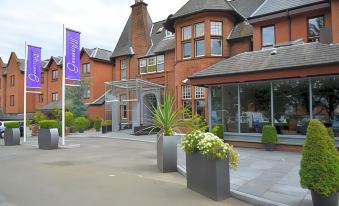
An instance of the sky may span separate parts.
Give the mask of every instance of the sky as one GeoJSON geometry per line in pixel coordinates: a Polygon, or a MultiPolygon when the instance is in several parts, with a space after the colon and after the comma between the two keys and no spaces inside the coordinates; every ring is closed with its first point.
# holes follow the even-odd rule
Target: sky
{"type": "MultiPolygon", "coordinates": [[[[134,4],[135,0],[57,0],[0,0],[0,56],[6,64],[11,52],[14,51],[20,59],[25,57],[25,43],[36,46],[42,47],[42,58],[47,59],[53,56],[62,56],[63,23],[67,27],[81,32],[81,47],[94,48],[98,47],[104,49],[113,50],[118,40],[128,18],[131,12],[130,6],[134,4]]],[[[169,15],[174,13],[182,7],[188,0],[143,0],[149,5],[148,10],[154,22],[166,19],[169,15]]]]}

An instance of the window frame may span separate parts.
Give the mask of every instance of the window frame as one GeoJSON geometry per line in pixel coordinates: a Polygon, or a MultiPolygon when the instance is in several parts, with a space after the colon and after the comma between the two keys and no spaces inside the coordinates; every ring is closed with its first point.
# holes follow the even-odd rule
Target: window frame
{"type": "Polygon", "coordinates": [[[206,42],[205,39],[196,39],[195,42],[195,57],[201,57],[205,56],[205,50],[206,52],[205,46],[206,42]],[[204,49],[203,47],[203,53],[200,55],[197,54],[198,52],[197,48],[198,50],[197,43],[200,42],[203,41],[203,45],[204,49]]]}
{"type": "Polygon", "coordinates": [[[212,56],[217,56],[215,57],[222,56],[223,56],[223,42],[222,38],[211,38],[210,43],[211,43],[210,54],[212,56]],[[219,54],[213,54],[212,51],[213,51],[212,46],[213,45],[212,42],[214,40],[219,40],[221,42],[221,46],[220,49],[221,53],[219,54]]]}
{"type": "Polygon", "coordinates": [[[181,40],[184,41],[188,41],[192,39],[192,32],[193,34],[192,29],[192,25],[189,25],[181,27],[181,32],[182,36],[181,40]],[[185,38],[185,30],[186,28],[190,28],[190,34],[188,38],[185,38]]]}
{"type": "Polygon", "coordinates": [[[205,22],[202,22],[194,24],[194,37],[197,38],[204,37],[205,35],[205,22]],[[197,35],[197,26],[200,26],[198,25],[202,25],[202,34],[201,35],[197,35]]]}
{"type": "Polygon", "coordinates": [[[127,60],[125,59],[121,60],[120,61],[120,80],[127,80],[127,60]],[[124,77],[123,79],[123,75],[124,73],[124,77]]]}
{"type": "Polygon", "coordinates": [[[181,94],[182,100],[188,100],[192,99],[192,86],[190,85],[182,85],[182,96],[181,94]]]}
{"type": "Polygon", "coordinates": [[[84,63],[82,66],[83,74],[90,74],[91,72],[90,63],[84,63]]]}
{"type": "Polygon", "coordinates": [[[123,101],[127,99],[127,95],[123,94],[125,95],[121,95],[120,98],[120,115],[122,120],[124,120],[128,119],[128,111],[127,106],[128,106],[127,102],[123,101]],[[126,117],[125,115],[126,113],[126,117]]]}
{"type": "Polygon", "coordinates": [[[201,100],[206,98],[205,96],[206,88],[197,86],[195,86],[195,99],[199,100],[197,99],[201,100]]]}
{"type": "Polygon", "coordinates": [[[264,49],[269,49],[274,47],[276,43],[276,28],[275,24],[269,24],[271,25],[266,25],[261,27],[261,48],[264,49]],[[274,41],[272,45],[264,45],[264,29],[266,28],[270,28],[268,27],[273,27],[274,35],[274,41]]]}
{"type": "Polygon", "coordinates": [[[10,87],[14,87],[15,85],[15,75],[11,75],[10,78],[10,87]]]}
{"type": "Polygon", "coordinates": [[[10,95],[10,105],[11,107],[15,106],[15,96],[14,95],[10,95]]]}
{"type": "Polygon", "coordinates": [[[323,25],[321,26],[324,26],[319,29],[324,28],[325,28],[325,15],[322,14],[322,15],[311,16],[307,17],[306,23],[307,25],[307,42],[317,42],[315,41],[310,41],[310,39],[318,39],[319,42],[320,40],[320,29],[319,32],[319,36],[315,36],[311,37],[309,32],[310,30],[309,31],[310,27],[309,22],[311,19],[322,18],[323,18],[323,25]]]}
{"type": "Polygon", "coordinates": [[[147,70],[147,63],[148,59],[146,58],[141,58],[143,59],[139,59],[139,70],[140,74],[147,74],[148,73],[147,70]],[[146,70],[146,72],[142,72],[141,67],[142,69],[142,65],[141,62],[144,61],[145,61],[145,66],[144,66],[146,70]]]}
{"type": "Polygon", "coordinates": [[[59,100],[58,97],[58,92],[53,92],[52,95],[52,102],[55,102],[59,100]]]}
{"type": "MultiPolygon", "coordinates": [[[[223,36],[223,21],[219,20],[212,20],[214,21],[210,21],[210,36],[221,37],[223,36]],[[211,31],[213,31],[212,28],[213,30],[212,25],[214,23],[221,23],[221,25],[220,29],[221,33],[219,34],[215,34],[211,31]]],[[[216,30],[215,28],[214,30],[216,30]]]]}
{"type": "Polygon", "coordinates": [[[153,57],[148,57],[147,60],[147,72],[148,74],[152,74],[157,72],[157,57],[155,56],[151,56],[153,57]],[[155,70],[153,71],[149,71],[149,66],[155,66],[155,70]],[[153,58],[154,62],[155,63],[151,64],[149,63],[153,58]]]}
{"type": "Polygon", "coordinates": [[[54,81],[58,80],[59,74],[58,69],[54,69],[53,71],[52,69],[52,80],[54,81]],[[55,75],[56,73],[56,77],[55,75]]]}
{"type": "Polygon", "coordinates": [[[192,42],[190,41],[186,42],[183,42],[182,45],[182,57],[184,60],[189,59],[193,58],[192,57],[192,42]],[[190,44],[190,48],[191,46],[190,51],[190,56],[185,57],[185,46],[186,44],[190,44]]]}
{"type": "Polygon", "coordinates": [[[156,58],[157,72],[164,72],[165,70],[165,55],[157,55],[156,58]],[[159,65],[163,65],[163,69],[161,70],[159,70],[159,65]],[[162,61],[160,61],[158,60],[160,56],[162,57],[162,61]]]}

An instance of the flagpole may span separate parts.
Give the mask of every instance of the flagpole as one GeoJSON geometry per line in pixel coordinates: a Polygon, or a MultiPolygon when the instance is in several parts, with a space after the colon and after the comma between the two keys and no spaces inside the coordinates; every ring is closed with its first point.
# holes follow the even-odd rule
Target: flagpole
{"type": "Polygon", "coordinates": [[[27,63],[28,65],[27,61],[28,57],[27,56],[27,44],[25,40],[25,58],[24,75],[24,122],[23,127],[24,141],[26,144],[27,138],[26,126],[27,116],[27,107],[26,109],[27,99],[26,95],[27,93],[27,84],[26,86],[27,78],[27,63]]]}
{"type": "Polygon", "coordinates": [[[65,145],[65,79],[66,59],[65,60],[66,54],[66,50],[65,52],[66,46],[65,47],[66,43],[65,30],[65,26],[63,23],[63,60],[62,77],[62,145],[65,145]]]}

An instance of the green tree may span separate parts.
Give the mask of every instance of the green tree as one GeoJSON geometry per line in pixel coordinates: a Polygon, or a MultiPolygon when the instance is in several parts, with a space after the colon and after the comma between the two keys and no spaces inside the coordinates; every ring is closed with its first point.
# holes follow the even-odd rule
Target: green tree
{"type": "Polygon", "coordinates": [[[66,107],[69,111],[73,113],[74,117],[88,116],[87,115],[87,106],[83,101],[83,97],[84,93],[89,87],[89,80],[85,80],[87,79],[78,82],[79,86],[75,87],[68,87],[66,90],[66,98],[67,100],[66,107]]]}

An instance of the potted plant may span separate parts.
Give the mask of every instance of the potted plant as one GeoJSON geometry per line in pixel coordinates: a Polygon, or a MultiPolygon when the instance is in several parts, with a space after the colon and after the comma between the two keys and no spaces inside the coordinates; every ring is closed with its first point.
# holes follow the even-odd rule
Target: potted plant
{"type": "Polygon", "coordinates": [[[110,132],[112,132],[112,121],[110,120],[104,120],[106,121],[102,121],[102,133],[104,134],[110,132]]]}
{"type": "Polygon", "coordinates": [[[74,121],[74,116],[72,112],[65,112],[65,123],[66,129],[65,127],[66,133],[70,133],[70,130],[72,129],[70,129],[74,121]]]}
{"type": "Polygon", "coordinates": [[[212,133],[204,133],[200,131],[195,131],[195,132],[185,135],[181,142],[181,147],[186,153],[186,167],[187,187],[190,189],[217,201],[223,200],[230,196],[230,184],[229,167],[233,168],[237,168],[239,163],[239,153],[231,146],[212,133]]]}
{"type": "Polygon", "coordinates": [[[318,120],[311,120],[308,127],[307,131],[305,144],[302,153],[301,165],[299,173],[301,186],[307,188],[311,191],[312,199],[314,206],[338,206],[339,177],[339,155],[333,140],[329,135],[324,125],[318,120]]]}
{"type": "Polygon", "coordinates": [[[78,128],[79,133],[84,133],[85,130],[88,129],[89,125],[89,120],[87,118],[83,117],[79,117],[74,120],[74,125],[77,130],[78,128]]]}
{"type": "Polygon", "coordinates": [[[96,119],[94,121],[93,125],[97,132],[100,132],[101,125],[102,123],[102,119],[98,117],[96,117],[96,119]]]}
{"type": "Polygon", "coordinates": [[[43,120],[39,122],[40,127],[38,137],[38,141],[39,149],[48,150],[57,149],[58,147],[59,140],[58,123],[56,120],[43,120]]]}
{"type": "Polygon", "coordinates": [[[4,136],[4,140],[5,146],[10,146],[19,145],[20,143],[20,126],[19,122],[8,122],[4,124],[5,128],[4,136]]]}
{"type": "Polygon", "coordinates": [[[183,110],[177,109],[174,108],[174,100],[168,92],[164,96],[163,104],[160,104],[158,108],[153,107],[152,113],[153,117],[151,129],[151,132],[156,129],[160,129],[159,130],[157,141],[157,165],[160,171],[165,172],[177,172],[177,150],[178,136],[174,134],[175,130],[180,126],[181,126],[183,122],[180,118],[183,110]]]}
{"type": "Polygon", "coordinates": [[[217,136],[221,139],[223,140],[224,138],[224,129],[222,124],[216,124],[212,126],[212,133],[217,136]]]}
{"type": "Polygon", "coordinates": [[[271,125],[265,125],[263,128],[261,142],[262,140],[262,144],[265,144],[265,147],[266,151],[274,151],[276,147],[278,140],[277,132],[275,127],[271,125]]]}

